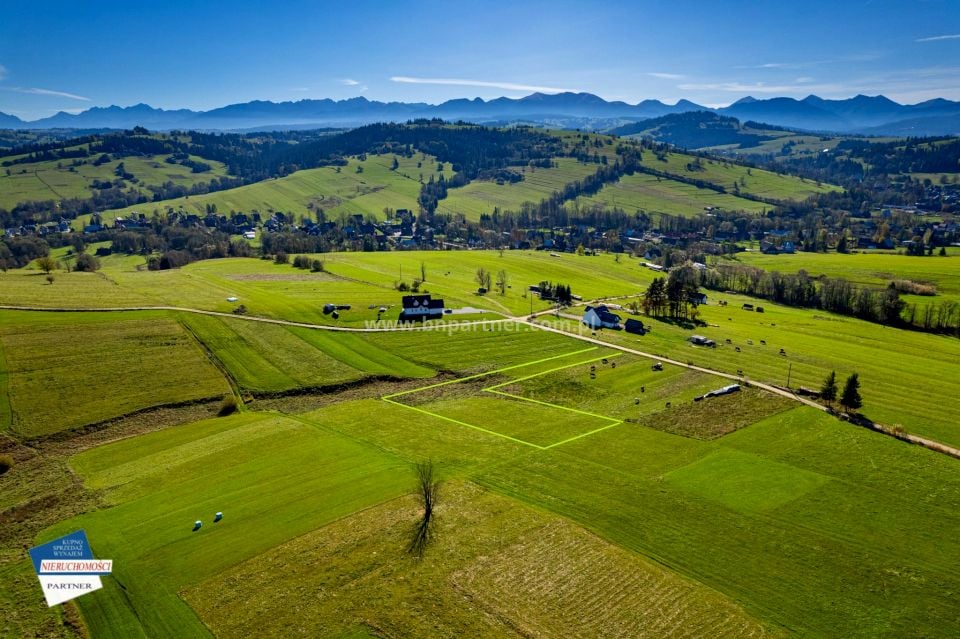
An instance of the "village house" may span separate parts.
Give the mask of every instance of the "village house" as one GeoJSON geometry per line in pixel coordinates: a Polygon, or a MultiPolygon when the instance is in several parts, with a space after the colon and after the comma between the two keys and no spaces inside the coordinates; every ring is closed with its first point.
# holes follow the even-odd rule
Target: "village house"
{"type": "Polygon", "coordinates": [[[401,321],[423,320],[440,318],[444,313],[444,303],[442,299],[432,299],[430,295],[410,295],[402,297],[402,310],[400,316],[401,321]]]}
{"type": "Polygon", "coordinates": [[[608,328],[617,330],[621,329],[621,317],[611,312],[606,305],[595,306],[587,306],[582,320],[583,324],[593,329],[602,328],[608,328]]]}

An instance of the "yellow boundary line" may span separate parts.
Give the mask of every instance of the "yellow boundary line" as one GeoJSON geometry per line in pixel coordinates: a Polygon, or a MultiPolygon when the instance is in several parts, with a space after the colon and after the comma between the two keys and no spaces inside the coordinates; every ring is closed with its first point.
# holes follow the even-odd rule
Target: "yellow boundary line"
{"type": "Polygon", "coordinates": [[[381,400],[413,411],[521,444],[540,450],[545,450],[596,434],[625,422],[607,416],[571,408],[560,405],[515,395],[497,390],[499,388],[552,373],[558,371],[622,355],[622,353],[615,353],[553,368],[482,389],[481,392],[486,392],[517,400],[541,405],[556,409],[612,422],[607,425],[545,446],[538,445],[521,439],[400,402],[394,400],[394,398],[444,386],[471,380],[570,356],[596,350],[600,347],[597,346],[581,350],[465,377],[388,395],[382,396],[381,400]]]}

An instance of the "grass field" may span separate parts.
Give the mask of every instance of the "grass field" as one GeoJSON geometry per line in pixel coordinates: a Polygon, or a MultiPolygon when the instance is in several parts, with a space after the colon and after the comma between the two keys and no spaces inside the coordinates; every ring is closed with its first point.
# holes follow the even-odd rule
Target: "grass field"
{"type": "MultiPolygon", "coordinates": [[[[382,220],[384,208],[417,210],[421,174],[426,181],[432,175],[439,176],[434,157],[418,154],[408,159],[401,156],[370,154],[363,161],[352,157],[346,166],[302,170],[285,177],[272,179],[236,188],[203,195],[153,202],[110,212],[105,219],[124,216],[136,211],[150,215],[154,209],[162,212],[170,208],[203,215],[208,205],[215,205],[219,214],[227,214],[231,211],[250,213],[259,212],[265,219],[277,211],[313,219],[318,208],[334,219],[340,214],[370,214],[382,220]],[[396,171],[390,169],[395,156],[400,166],[396,171]]],[[[447,163],[444,175],[448,178],[453,175],[447,163]]]]}
{"type": "MultiPolygon", "coordinates": [[[[77,453],[67,443],[49,463],[80,504],[35,541],[84,528],[97,555],[117,562],[103,590],[77,600],[91,637],[326,636],[335,637],[518,636],[956,636],[960,629],[954,598],[960,587],[960,480],[954,460],[749,387],[733,395],[693,402],[693,398],[730,381],[668,364],[656,372],[648,359],[510,322],[415,331],[352,334],[185,313],[5,313],[1,317],[1,413],[29,414],[39,429],[68,416],[80,425],[143,407],[142,388],[168,402],[227,394],[230,386],[200,347],[206,346],[243,392],[264,394],[311,389],[330,398],[291,414],[251,411],[136,435],[77,453]],[[412,463],[431,459],[443,483],[434,540],[422,561],[407,556],[404,540],[420,511],[412,497],[412,463]],[[374,378],[393,380],[338,392],[336,385],[374,378]]],[[[123,299],[230,310],[225,297],[236,294],[254,313],[312,322],[324,301],[349,300],[358,314],[343,323],[360,327],[370,304],[399,299],[391,283],[427,272],[427,288],[456,305],[484,306],[513,316],[530,312],[525,288],[544,279],[569,283],[584,297],[637,294],[653,276],[634,259],[519,252],[324,254],[329,274],[310,274],[260,260],[208,260],[168,274],[137,271],[133,258],[106,257],[102,274],[77,283],[99,299],[69,293],[73,273],[38,291],[27,283],[6,289],[48,304],[111,304],[123,299]],[[477,266],[512,274],[507,296],[472,294],[477,266]]],[[[860,373],[866,416],[952,444],[960,445],[953,397],[960,397],[960,341],[765,303],[765,313],[744,312],[745,297],[711,293],[698,328],[643,317],[652,330],[644,336],[597,330],[601,340],[759,380],[816,388],[829,371],[860,373]],[[719,342],[716,349],[693,347],[686,339],[695,331],[719,342]]],[[[0,478],[13,488],[0,492],[1,536],[34,508],[30,485],[49,481],[39,456],[0,478]]],[[[0,553],[0,574],[16,584],[14,598],[25,596],[30,570],[11,553],[0,553]]],[[[47,613],[18,615],[1,628],[35,629],[47,613]]],[[[574,320],[545,316],[545,320],[581,331],[574,320]]],[[[4,594],[0,610],[19,608],[4,594]]]]}
{"type": "Polygon", "coordinates": [[[186,598],[218,636],[238,636],[253,631],[262,636],[292,636],[340,637],[363,630],[373,636],[465,636],[504,637],[537,636],[592,637],[600,636],[675,637],[696,636],[708,627],[715,637],[762,636],[764,628],[735,605],[700,584],[680,578],[663,567],[622,550],[562,520],[466,484],[454,483],[446,493],[435,552],[444,560],[419,562],[395,558],[402,552],[407,526],[415,504],[411,499],[397,500],[351,516],[249,561],[186,592],[186,598]],[[305,609],[292,627],[285,621],[285,601],[299,599],[304,588],[318,593],[314,604],[305,609]],[[259,595],[254,583],[266,570],[275,574],[277,597],[259,595]],[[291,555],[303,558],[303,562],[289,562],[291,555]],[[325,566],[324,571],[307,568],[314,565],[325,566]]]}
{"type": "Polygon", "coordinates": [[[856,284],[884,289],[892,280],[899,279],[911,280],[918,283],[933,283],[937,289],[937,297],[904,296],[905,300],[922,305],[929,302],[960,301],[960,256],[953,254],[945,257],[937,256],[913,256],[874,252],[844,253],[813,253],[801,252],[793,254],[769,255],[751,251],[737,254],[737,261],[767,270],[794,273],[804,269],[812,277],[823,275],[843,278],[856,284]]]}
{"type": "Polygon", "coordinates": [[[499,185],[495,182],[476,180],[463,187],[449,190],[447,197],[439,202],[438,211],[445,213],[462,213],[467,220],[477,221],[482,214],[491,214],[496,207],[501,211],[519,211],[525,202],[536,204],[556,191],[560,191],[568,184],[584,178],[595,173],[600,166],[593,164],[583,164],[572,158],[556,158],[557,166],[549,169],[527,167],[523,169],[524,180],[516,183],[499,185]]]}
{"type": "Polygon", "coordinates": [[[741,192],[768,199],[779,200],[802,200],[814,194],[840,190],[837,186],[823,184],[790,175],[781,175],[761,169],[751,168],[721,160],[701,159],[700,168],[688,168],[688,165],[695,163],[696,157],[681,153],[671,152],[665,153],[665,160],[660,160],[653,152],[645,152],[641,163],[648,168],[692,179],[703,180],[726,188],[729,193],[733,193],[735,182],[741,192]]]}
{"type": "Polygon", "coordinates": [[[960,392],[960,342],[955,338],[894,329],[852,318],[822,312],[763,303],[764,314],[740,310],[743,302],[757,303],[755,299],[711,292],[709,304],[698,308],[707,326],[686,328],[670,322],[652,320],[652,331],[641,337],[621,332],[604,331],[598,334],[599,338],[643,351],[735,374],[740,370],[747,378],[781,385],[800,386],[818,390],[827,374],[835,369],[840,384],[852,372],[859,372],[864,403],[863,413],[879,422],[890,425],[902,425],[906,430],[954,445],[960,445],[960,431],[953,416],[960,407],[953,402],[960,392]],[[716,349],[691,346],[687,339],[696,332],[718,342],[716,349]],[[715,304],[720,298],[729,301],[727,308],[715,304]],[[930,370],[937,371],[936,383],[931,383],[930,370]]]}
{"type": "Polygon", "coordinates": [[[210,636],[206,629],[177,595],[181,589],[217,574],[231,566],[332,521],[402,494],[406,477],[396,460],[370,447],[306,424],[286,418],[249,414],[180,427],[91,450],[74,459],[72,465],[90,484],[104,489],[116,507],[63,523],[61,529],[86,528],[96,552],[114,558],[117,568],[102,593],[79,604],[94,637],[210,636]],[[225,519],[216,525],[211,522],[214,511],[224,511],[225,519]],[[197,534],[191,531],[195,518],[206,522],[197,534]]]}
{"type": "Polygon", "coordinates": [[[93,158],[86,159],[86,163],[76,167],[70,167],[72,160],[38,162],[11,166],[9,176],[4,169],[0,171],[0,207],[11,211],[17,203],[29,201],[58,200],[72,198],[90,198],[96,191],[90,186],[94,180],[111,182],[117,178],[114,171],[122,161],[127,172],[133,174],[137,183],[127,180],[127,187],[133,187],[151,199],[154,193],[146,187],[162,185],[167,182],[186,187],[226,175],[226,167],[222,163],[193,156],[191,160],[204,162],[212,166],[211,170],[203,173],[193,173],[189,167],[165,162],[167,155],[144,157],[133,156],[113,160],[97,166],[92,165],[93,158]]]}
{"type": "Polygon", "coordinates": [[[615,183],[604,186],[598,193],[590,197],[579,198],[578,203],[582,206],[598,205],[613,208],[619,208],[629,213],[644,212],[651,215],[666,214],[677,216],[691,216],[703,213],[705,207],[719,208],[730,211],[745,211],[751,213],[760,213],[772,207],[766,204],[738,197],[729,193],[719,193],[711,189],[701,188],[681,182],[640,173],[629,176],[625,176],[615,183]]]}
{"type": "Polygon", "coordinates": [[[429,377],[435,374],[434,370],[414,364],[385,350],[372,346],[361,336],[349,333],[333,333],[315,330],[184,313],[179,318],[215,356],[224,366],[242,389],[251,391],[274,392],[305,388],[332,386],[356,381],[368,376],[401,377],[429,377]]]}
{"type": "Polygon", "coordinates": [[[221,396],[230,392],[229,386],[193,339],[172,319],[161,314],[131,313],[120,317],[97,314],[78,315],[44,314],[4,311],[0,324],[0,341],[4,354],[7,392],[9,413],[3,427],[22,437],[37,437],[109,419],[129,412],[154,406],[221,396]]]}
{"type": "Polygon", "coordinates": [[[482,475],[480,481],[489,488],[573,519],[601,536],[658,561],[715,588],[742,604],[746,611],[802,636],[950,635],[958,622],[948,595],[957,586],[957,549],[937,548],[940,533],[956,515],[947,509],[958,499],[954,460],[840,423],[811,409],[797,408],[708,443],[638,428],[614,428],[548,451],[536,451],[482,475]],[[931,503],[932,490],[944,499],[931,503]]]}
{"type": "Polygon", "coordinates": [[[652,278],[649,271],[639,268],[636,261],[624,256],[619,264],[612,255],[586,256],[563,254],[556,257],[539,251],[477,252],[408,251],[392,253],[329,253],[312,256],[325,261],[327,273],[313,273],[249,257],[202,261],[168,271],[148,271],[142,268],[143,257],[111,256],[103,259],[103,270],[95,274],[75,273],[56,273],[56,282],[50,286],[38,270],[23,269],[0,274],[0,285],[7,294],[5,303],[44,307],[90,308],[138,305],[174,305],[229,313],[241,302],[251,315],[306,322],[355,326],[376,320],[380,306],[390,307],[383,319],[397,319],[403,293],[394,289],[397,282],[411,283],[425,268],[427,280],[422,289],[444,299],[447,308],[469,307],[491,311],[489,319],[551,308],[549,303],[527,295],[527,287],[545,280],[570,284],[574,293],[587,298],[638,293],[652,278]],[[509,278],[506,296],[495,291],[483,296],[477,295],[476,269],[481,266],[495,275],[503,269],[509,278]],[[351,304],[338,321],[322,313],[324,303],[351,304]],[[226,301],[230,297],[238,297],[237,303],[226,301]]]}
{"type": "Polygon", "coordinates": [[[539,331],[511,335],[486,331],[453,335],[442,349],[430,333],[377,334],[370,344],[424,365],[472,367],[460,356],[473,352],[475,377],[425,386],[380,400],[341,402],[294,418],[251,412],[143,435],[79,453],[69,464],[109,507],[68,521],[44,533],[44,538],[83,526],[93,541],[96,554],[117,561],[105,590],[78,601],[93,636],[153,636],[177,627],[179,636],[400,636],[610,636],[698,636],[709,627],[713,636],[807,635],[811,636],[952,635],[959,625],[951,595],[960,585],[960,543],[947,533],[960,523],[960,483],[952,459],[843,423],[817,411],[744,392],[741,407],[690,398],[726,382],[667,365],[660,373],[650,370],[648,361],[539,331]],[[445,481],[434,543],[421,563],[406,556],[403,540],[418,512],[410,496],[410,463],[430,458],[445,481]],[[704,429],[663,428],[663,423],[704,423],[704,429]],[[683,406],[695,406],[702,413],[669,415],[683,406]],[[219,509],[225,521],[214,525],[208,519],[219,509]],[[198,517],[205,526],[194,534],[189,528],[198,517]]]}

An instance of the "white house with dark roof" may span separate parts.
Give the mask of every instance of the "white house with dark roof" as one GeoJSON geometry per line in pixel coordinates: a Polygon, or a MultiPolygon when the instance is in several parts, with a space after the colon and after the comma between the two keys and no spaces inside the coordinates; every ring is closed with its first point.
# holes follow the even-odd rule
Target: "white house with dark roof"
{"type": "Polygon", "coordinates": [[[587,326],[593,329],[602,328],[621,329],[621,317],[613,313],[604,305],[595,306],[586,306],[582,322],[587,326]]]}

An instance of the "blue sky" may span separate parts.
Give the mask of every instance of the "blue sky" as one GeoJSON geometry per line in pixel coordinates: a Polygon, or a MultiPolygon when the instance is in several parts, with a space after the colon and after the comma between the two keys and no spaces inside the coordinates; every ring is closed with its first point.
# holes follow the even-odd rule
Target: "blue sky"
{"type": "Polygon", "coordinates": [[[156,107],[204,109],[256,99],[276,101],[364,96],[369,99],[436,102],[459,97],[518,97],[534,91],[585,91],[633,103],[649,97],[671,102],[683,97],[710,106],[727,104],[749,94],[757,97],[818,95],[830,98],[882,94],[909,104],[939,96],[960,101],[960,0],[894,2],[859,0],[660,2],[496,2],[492,3],[351,1],[311,2],[292,0],[214,2],[179,0],[76,1],[4,0],[0,6],[0,111],[31,119],[98,106],[146,103],[156,107]]]}

